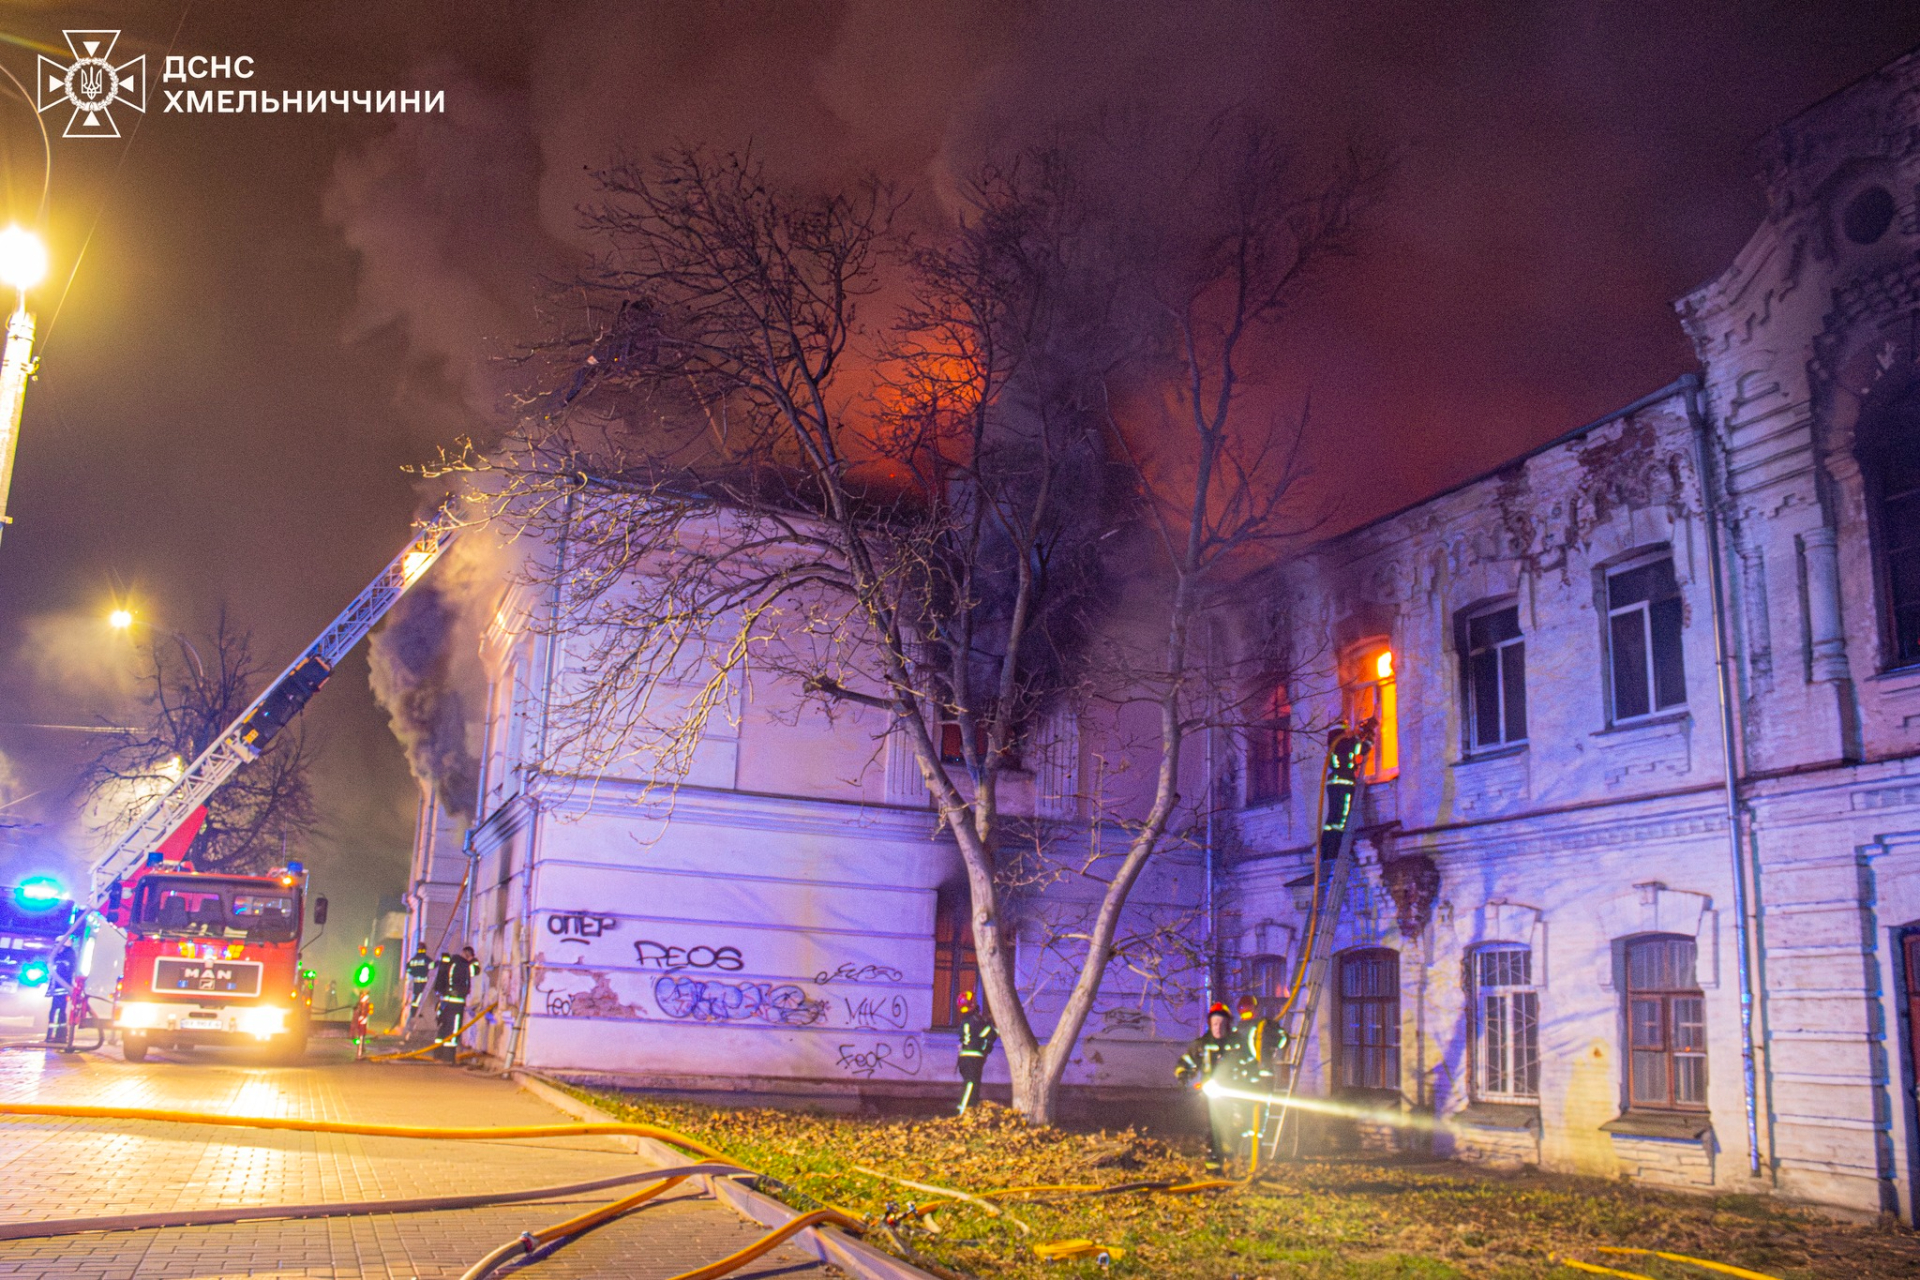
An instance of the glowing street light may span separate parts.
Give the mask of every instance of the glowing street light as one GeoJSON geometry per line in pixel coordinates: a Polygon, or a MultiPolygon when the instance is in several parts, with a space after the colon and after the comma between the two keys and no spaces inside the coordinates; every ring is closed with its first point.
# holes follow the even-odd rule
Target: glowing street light
{"type": "Polygon", "coordinates": [[[134,616],[130,611],[123,608],[115,608],[108,616],[108,625],[116,630],[124,630],[130,628],[134,621],[134,616]]]}
{"type": "Polygon", "coordinates": [[[4,349],[0,351],[0,535],[10,521],[6,509],[24,405],[24,393],[33,369],[34,318],[26,304],[26,293],[44,278],[49,264],[46,249],[36,236],[14,224],[0,231],[0,282],[16,290],[18,302],[7,323],[4,349]]]}
{"type": "Polygon", "coordinates": [[[128,631],[137,623],[172,636],[176,640],[191,663],[199,680],[204,683],[206,679],[204,666],[196,648],[184,633],[174,629],[146,622],[138,618],[126,607],[116,607],[108,613],[106,621],[109,627],[117,631],[128,631]]]}

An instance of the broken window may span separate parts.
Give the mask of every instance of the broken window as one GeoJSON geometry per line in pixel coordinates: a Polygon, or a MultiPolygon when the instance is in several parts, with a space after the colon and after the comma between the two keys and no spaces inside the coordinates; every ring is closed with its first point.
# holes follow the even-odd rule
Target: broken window
{"type": "Polygon", "coordinates": [[[1626,996],[1629,1043],[1628,1093],[1630,1106],[1666,1110],[1704,1110],[1707,1105],[1707,1048],[1704,1023],[1704,997],[1696,978],[1696,943],[1691,939],[1672,935],[1638,939],[1626,945],[1626,996]]]}
{"type": "Polygon", "coordinates": [[[1358,645],[1349,652],[1343,667],[1343,714],[1348,724],[1357,726],[1368,720],[1376,721],[1377,729],[1374,749],[1368,757],[1367,776],[1370,782],[1397,776],[1398,756],[1397,719],[1397,685],[1393,652],[1385,640],[1358,645]]]}
{"type": "Polygon", "coordinates": [[[1626,722],[1685,704],[1686,696],[1682,644],[1683,608],[1670,554],[1611,572],[1606,581],[1613,723],[1626,722]]]}
{"type": "Polygon", "coordinates": [[[1537,1100],[1539,1091],[1538,994],[1534,986],[1531,950],[1525,946],[1498,945],[1475,951],[1470,958],[1476,998],[1477,1090],[1487,1100],[1537,1100]]]}
{"type": "Polygon", "coordinates": [[[1270,804],[1288,799],[1290,795],[1290,753],[1291,709],[1283,682],[1272,680],[1263,685],[1254,708],[1254,718],[1247,731],[1246,784],[1246,803],[1250,806],[1270,804]]]}
{"type": "Polygon", "coordinates": [[[962,993],[975,992],[977,1004],[984,1006],[984,999],[979,992],[979,971],[969,913],[970,893],[964,882],[940,889],[937,894],[934,936],[935,951],[932,1014],[934,1029],[958,1026],[957,1002],[962,993]]]}
{"type": "Polygon", "coordinates": [[[1903,399],[1868,417],[1859,430],[1861,464],[1868,484],[1877,575],[1885,605],[1891,667],[1920,663],[1920,392],[1909,392],[1903,399]]]}
{"type": "Polygon", "coordinates": [[[1469,750],[1487,750],[1525,742],[1526,736],[1525,642],[1520,628],[1517,604],[1480,611],[1465,618],[1463,638],[1467,689],[1469,750]]]}

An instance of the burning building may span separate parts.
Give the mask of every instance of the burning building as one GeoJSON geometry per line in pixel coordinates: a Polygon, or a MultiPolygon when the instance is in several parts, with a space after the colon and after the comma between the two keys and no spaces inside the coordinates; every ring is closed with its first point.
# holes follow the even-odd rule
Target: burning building
{"type": "MultiPolygon", "coordinates": [[[[1207,842],[1166,852],[1133,901],[1140,918],[1183,922],[1234,993],[1281,999],[1300,967],[1323,727],[1348,717],[1382,722],[1359,838],[1361,866],[1337,920],[1333,966],[1301,1085],[1375,1115],[1351,1126],[1368,1143],[1426,1142],[1461,1159],[1602,1174],[1703,1190],[1766,1192],[1913,1219],[1920,1166],[1920,1003],[1920,540],[1920,56],[1910,55],[1786,123],[1762,144],[1769,213],[1728,271],[1677,304],[1700,370],[1475,479],[1276,564],[1223,628],[1284,654],[1245,697],[1266,708],[1183,789],[1225,807],[1207,842]]],[[[459,884],[498,1013],[486,1047],[519,1063],[662,1085],[852,1093],[950,1080],[952,1004],[972,964],[958,856],[941,838],[910,755],[874,711],[804,715],[775,687],[731,690],[670,794],[637,777],[563,778],[549,768],[547,707],[571,640],[551,637],[541,594],[502,568],[489,588],[479,658],[489,690],[470,855],[445,821],[423,822],[415,882],[459,884]]],[[[1067,1080],[1091,1088],[1161,1086],[1203,990],[1116,974],[1067,1080]]],[[[1033,822],[1063,819],[1117,755],[1098,722],[1062,708],[1036,736],[1016,801],[1033,822]]],[[[1045,937],[1022,933],[1020,971],[1045,1022],[1045,937]]]]}

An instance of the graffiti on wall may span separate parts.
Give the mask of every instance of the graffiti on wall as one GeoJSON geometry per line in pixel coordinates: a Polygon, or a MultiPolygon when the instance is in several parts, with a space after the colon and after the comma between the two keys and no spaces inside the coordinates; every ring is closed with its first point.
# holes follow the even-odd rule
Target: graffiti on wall
{"type": "Polygon", "coordinates": [[[655,1000],[663,1014],[669,1018],[707,1022],[733,1022],[759,1020],[781,1026],[804,1027],[820,1022],[827,1012],[827,1001],[809,999],[798,985],[757,982],[732,983],[692,977],[662,976],[654,985],[655,1000]]]}
{"type": "Polygon", "coordinates": [[[737,972],[744,967],[743,955],[739,948],[730,945],[717,947],[702,945],[687,947],[676,946],[649,939],[641,939],[633,943],[637,962],[643,967],[657,967],[671,972],[689,968],[737,972]]]}
{"type": "Polygon", "coordinates": [[[922,1061],[921,1046],[917,1037],[907,1037],[897,1042],[884,1040],[876,1041],[866,1048],[853,1044],[838,1045],[837,1066],[848,1075],[869,1079],[880,1073],[889,1072],[904,1075],[918,1075],[922,1061]]]}
{"type": "Polygon", "coordinates": [[[607,974],[597,972],[589,974],[594,980],[594,986],[587,991],[575,992],[546,992],[546,1012],[549,1016],[632,1020],[645,1017],[644,1010],[637,1004],[622,1003],[612,989],[607,974]]]}
{"type": "Polygon", "coordinates": [[[616,929],[619,924],[618,917],[586,913],[550,913],[547,922],[548,932],[563,941],[585,944],[616,929]]]}
{"type": "Polygon", "coordinates": [[[900,982],[905,977],[900,970],[886,966],[873,964],[855,966],[852,962],[847,962],[830,971],[820,971],[813,977],[816,984],[826,984],[836,981],[853,982],[900,982]]]}
{"type": "Polygon", "coordinates": [[[897,995],[890,997],[864,997],[857,1001],[849,997],[844,999],[849,1025],[870,1030],[903,1030],[908,1023],[909,1007],[905,997],[897,995]]]}

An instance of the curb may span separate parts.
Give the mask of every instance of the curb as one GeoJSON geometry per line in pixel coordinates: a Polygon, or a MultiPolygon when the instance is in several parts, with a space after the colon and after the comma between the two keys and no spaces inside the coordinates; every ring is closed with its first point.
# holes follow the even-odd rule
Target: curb
{"type": "MultiPolygon", "coordinates": [[[[820,1261],[837,1267],[860,1280],[936,1280],[930,1274],[842,1232],[806,1228],[789,1241],[820,1261]]],[[[799,1211],[727,1178],[702,1175],[691,1179],[749,1221],[773,1230],[800,1215],[799,1211]]],[[[509,1077],[521,1088],[576,1119],[594,1122],[616,1122],[620,1119],[524,1071],[514,1070],[509,1077]]],[[[656,1167],[678,1163],[683,1157],[653,1138],[621,1137],[617,1139],[656,1167]]]]}

